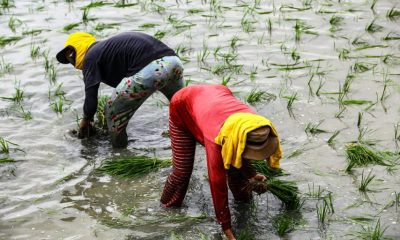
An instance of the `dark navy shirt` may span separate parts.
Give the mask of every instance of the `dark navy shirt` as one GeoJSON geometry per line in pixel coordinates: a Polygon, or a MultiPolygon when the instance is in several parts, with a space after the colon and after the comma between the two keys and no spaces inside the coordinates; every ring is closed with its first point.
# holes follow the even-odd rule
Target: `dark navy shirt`
{"type": "Polygon", "coordinates": [[[135,74],[152,61],[167,56],[172,56],[176,55],[174,51],[162,42],[149,35],[138,32],[128,32],[116,35],[106,40],[95,42],[89,49],[85,56],[83,64],[83,72],[85,87],[85,101],[83,109],[85,119],[92,119],[96,112],[97,106],[98,89],[101,82],[115,88],[120,83],[123,78],[131,76],[135,74]]]}

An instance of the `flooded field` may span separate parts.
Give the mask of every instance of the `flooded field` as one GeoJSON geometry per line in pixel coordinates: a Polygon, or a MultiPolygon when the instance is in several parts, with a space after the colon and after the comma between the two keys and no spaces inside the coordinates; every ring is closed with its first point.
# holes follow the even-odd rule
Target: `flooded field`
{"type": "MultiPolygon", "coordinates": [[[[62,47],[69,33],[83,31],[92,33],[100,40],[124,31],[142,31],[157,37],[176,51],[184,63],[184,78],[187,84],[225,84],[241,99],[251,105],[262,115],[272,120],[280,134],[284,154],[281,165],[286,174],[281,179],[296,181],[304,203],[297,213],[287,213],[271,193],[256,196],[251,206],[230,205],[235,230],[252,234],[254,239],[400,239],[400,172],[399,167],[400,115],[400,6],[397,0],[246,0],[241,1],[219,0],[186,1],[180,0],[150,1],[118,1],[56,0],[48,1],[0,0],[0,239],[222,239],[221,227],[216,223],[207,177],[204,149],[199,145],[196,152],[195,170],[182,208],[165,210],[159,206],[160,195],[170,168],[131,180],[121,179],[96,171],[103,160],[117,156],[144,155],[166,159],[171,157],[170,140],[162,134],[168,129],[168,100],[158,93],[149,98],[135,114],[128,127],[129,145],[125,150],[112,150],[109,140],[102,136],[88,140],[79,140],[71,133],[81,116],[84,97],[82,74],[71,66],[58,64],[54,56],[62,47]],[[362,158],[366,152],[385,160],[374,164],[353,163],[352,156],[362,158]],[[287,228],[282,227],[280,219],[289,216],[292,221],[287,228]]],[[[103,84],[100,95],[110,95],[113,89],[103,84]]]]}

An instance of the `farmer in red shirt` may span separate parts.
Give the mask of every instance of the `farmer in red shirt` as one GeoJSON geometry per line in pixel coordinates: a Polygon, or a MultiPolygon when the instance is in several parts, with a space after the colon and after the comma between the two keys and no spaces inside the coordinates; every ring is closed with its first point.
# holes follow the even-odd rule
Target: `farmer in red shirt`
{"type": "Polygon", "coordinates": [[[184,200],[193,167],[196,142],[201,143],[205,148],[206,152],[209,181],[216,217],[228,239],[235,239],[232,229],[230,213],[228,203],[228,185],[236,201],[247,202],[252,199],[252,191],[263,193],[266,189],[255,183],[266,180],[265,176],[256,173],[249,160],[267,160],[269,166],[275,169],[279,168],[279,161],[281,157],[281,149],[277,133],[272,123],[267,119],[255,113],[246,105],[234,97],[227,87],[220,85],[196,85],[181,89],[173,97],[170,104],[170,120],[169,125],[173,159],[173,170],[166,182],[161,198],[161,202],[164,207],[180,206],[184,200]]]}

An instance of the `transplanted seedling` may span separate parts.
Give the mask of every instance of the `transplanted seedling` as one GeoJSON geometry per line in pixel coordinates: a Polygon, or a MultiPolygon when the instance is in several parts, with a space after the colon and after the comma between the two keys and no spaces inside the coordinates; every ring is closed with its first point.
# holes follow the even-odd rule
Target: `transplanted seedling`
{"type": "Polygon", "coordinates": [[[315,134],[321,133],[325,133],[328,131],[319,128],[319,127],[322,123],[324,121],[321,121],[317,123],[308,123],[306,126],[305,131],[306,133],[315,134]]]}
{"type": "Polygon", "coordinates": [[[363,170],[360,183],[359,188],[360,191],[363,192],[370,191],[370,189],[368,189],[368,186],[372,181],[375,177],[375,175],[373,175],[371,176],[372,171],[369,172],[367,176],[364,176],[364,170],[363,170]]]}
{"type": "Polygon", "coordinates": [[[277,234],[277,235],[281,237],[294,230],[296,223],[293,218],[285,214],[283,215],[279,215],[279,216],[274,218],[273,221],[273,225],[277,234]]]}
{"type": "Polygon", "coordinates": [[[0,48],[2,48],[7,45],[9,44],[13,44],[17,42],[23,38],[19,36],[9,36],[11,37],[5,36],[0,36],[0,48]]]}
{"type": "Polygon", "coordinates": [[[386,232],[387,227],[382,228],[380,221],[380,219],[379,218],[375,225],[368,225],[366,228],[363,224],[361,227],[362,227],[362,230],[353,234],[362,239],[376,240],[385,239],[384,234],[385,230],[386,232]]]}
{"type": "Polygon", "coordinates": [[[276,95],[269,93],[268,92],[256,89],[253,89],[246,97],[245,101],[250,104],[253,105],[259,102],[264,101],[272,101],[276,99],[276,95]]]}
{"type": "Polygon", "coordinates": [[[389,166],[393,165],[392,158],[399,154],[387,151],[383,151],[377,150],[371,147],[366,144],[361,142],[349,144],[346,147],[346,157],[348,162],[348,166],[346,168],[346,172],[351,172],[353,167],[365,166],[371,164],[375,164],[385,166],[389,166]]]}
{"type": "Polygon", "coordinates": [[[397,20],[398,17],[399,19],[400,15],[400,10],[395,9],[395,7],[393,7],[387,12],[386,16],[388,16],[386,17],[393,21],[397,20]]]}

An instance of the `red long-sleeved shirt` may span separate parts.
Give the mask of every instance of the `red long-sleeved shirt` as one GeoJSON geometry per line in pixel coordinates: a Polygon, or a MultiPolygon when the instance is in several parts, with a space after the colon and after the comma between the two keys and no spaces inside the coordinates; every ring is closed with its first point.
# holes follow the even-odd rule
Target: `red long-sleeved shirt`
{"type": "Polygon", "coordinates": [[[247,112],[254,113],[248,106],[233,96],[231,91],[227,87],[220,85],[194,85],[182,89],[175,94],[172,99],[170,105],[170,121],[173,125],[182,130],[191,133],[197,141],[205,147],[206,153],[209,181],[215,212],[218,221],[224,230],[231,227],[231,218],[228,203],[228,191],[226,174],[221,153],[221,146],[215,143],[214,141],[226,119],[231,115],[238,112],[247,112]]]}

